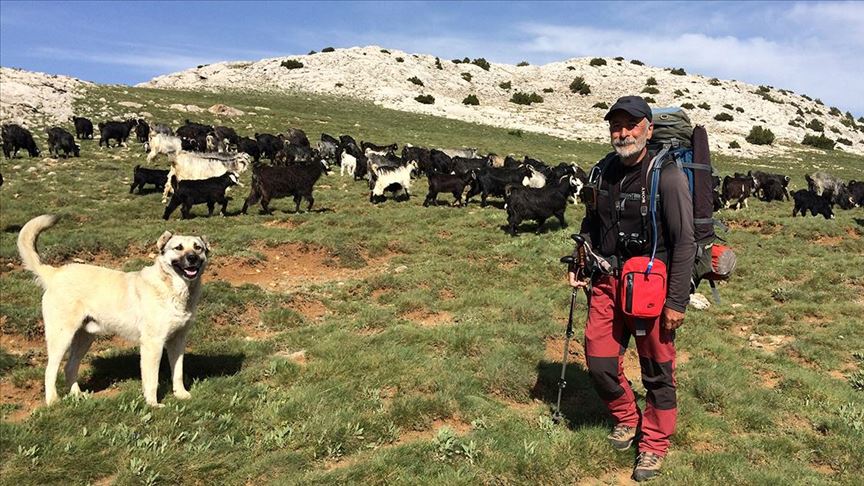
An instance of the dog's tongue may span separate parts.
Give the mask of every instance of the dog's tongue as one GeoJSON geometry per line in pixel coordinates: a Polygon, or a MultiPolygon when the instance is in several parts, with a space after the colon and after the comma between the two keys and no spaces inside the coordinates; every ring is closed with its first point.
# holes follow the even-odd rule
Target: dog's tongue
{"type": "Polygon", "coordinates": [[[183,269],[184,272],[186,276],[191,278],[196,276],[198,271],[197,269],[183,269]]]}

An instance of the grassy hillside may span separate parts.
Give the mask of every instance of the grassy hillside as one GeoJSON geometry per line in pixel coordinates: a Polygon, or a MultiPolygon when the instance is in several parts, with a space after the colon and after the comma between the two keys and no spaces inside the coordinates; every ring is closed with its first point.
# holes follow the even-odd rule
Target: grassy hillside
{"type": "MultiPolygon", "coordinates": [[[[292,214],[290,200],[276,200],[274,214],[205,218],[202,207],[194,208],[195,219],[162,221],[159,194],[127,194],[133,166],[146,163],[141,145],[99,151],[95,141],[84,141],[81,159],[2,161],[5,183],[0,190],[0,323],[0,412],[0,483],[7,484],[247,484],[531,484],[613,484],[628,477],[634,454],[613,452],[604,442],[610,424],[587,378],[580,343],[573,345],[565,407],[566,425],[554,425],[548,416],[556,394],[569,294],[558,258],[572,249],[569,236],[583,209],[568,210],[569,230],[551,223],[547,232],[534,236],[530,222],[516,239],[504,234],[505,213],[498,208],[422,208],[425,180],[417,181],[410,202],[369,205],[367,185],[334,174],[320,180],[313,213],[292,214]],[[41,338],[40,291],[16,259],[17,229],[30,218],[50,211],[66,216],[39,241],[43,259],[56,264],[76,259],[133,271],[148,263],[157,237],[166,229],[210,236],[214,249],[198,318],[187,348],[187,378],[193,398],[185,403],[172,398],[165,359],[159,391],[165,409],[147,409],[141,396],[137,349],[116,339],[99,339],[85,360],[81,387],[90,392],[85,399],[68,398],[48,409],[41,404],[45,351],[41,338]]],[[[732,229],[725,236],[740,256],[736,276],[720,288],[725,304],[702,311],[690,310],[678,338],[679,425],[661,482],[668,484],[852,484],[864,473],[864,350],[862,316],[864,312],[864,210],[839,211],[836,220],[791,217],[791,203],[750,202],[750,209],[719,214],[732,229]]],[[[214,123],[212,114],[182,114],[165,108],[176,102],[208,107],[217,102],[258,114],[223,121],[244,134],[301,127],[311,136],[348,133],[362,140],[448,147],[473,146],[485,152],[528,154],[548,162],[575,161],[587,169],[608,147],[400,112],[332,98],[195,93],[113,87],[95,88],[78,109],[98,120],[130,111],[119,102],[137,102],[157,120],[177,125],[185,118],[214,123]]],[[[864,159],[839,153],[801,152],[787,158],[750,162],[718,157],[721,173],[765,166],[789,174],[798,188],[804,186],[803,175],[821,167],[845,178],[864,179],[864,159]]],[[[236,190],[228,212],[237,213],[248,190],[248,173],[236,190]]],[[[635,353],[627,355],[627,374],[643,397],[635,353]]],[[[586,307],[580,296],[576,319],[582,323],[586,307]]]]}

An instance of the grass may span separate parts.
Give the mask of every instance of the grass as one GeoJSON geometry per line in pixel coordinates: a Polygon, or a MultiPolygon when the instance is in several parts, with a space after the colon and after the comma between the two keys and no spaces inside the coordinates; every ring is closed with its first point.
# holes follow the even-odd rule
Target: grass
{"type": "MultiPolygon", "coordinates": [[[[0,484],[174,483],[401,484],[561,484],[591,478],[610,483],[631,468],[633,453],[614,453],[604,442],[610,424],[577,356],[568,368],[564,426],[548,420],[555,395],[568,298],[558,257],[572,250],[569,234],[579,222],[581,210],[568,210],[569,230],[551,226],[539,237],[528,222],[516,239],[501,231],[506,218],[500,209],[421,207],[426,180],[417,180],[410,202],[369,205],[366,184],[331,174],[318,183],[315,206],[323,212],[289,214],[290,200],[274,201],[275,214],[204,218],[202,207],[193,208],[194,220],[162,222],[158,194],[128,195],[128,181],[133,166],[145,161],[140,145],[99,151],[94,141],[83,141],[81,158],[55,161],[22,158],[2,163],[5,184],[0,190],[0,313],[3,325],[0,352],[0,383],[4,390],[0,428],[0,484]],[[141,397],[137,350],[118,342],[99,340],[85,359],[82,381],[86,399],[66,398],[50,409],[41,405],[44,362],[38,288],[17,263],[16,230],[31,217],[49,211],[66,216],[39,241],[44,260],[57,264],[76,258],[134,271],[147,263],[157,236],[167,229],[210,236],[215,270],[219,264],[271,273],[275,284],[291,277],[274,271],[286,260],[300,263],[322,256],[303,278],[281,287],[226,282],[226,266],[209,278],[187,351],[187,380],[194,398],[184,403],[171,396],[165,359],[159,387],[165,409],[149,410],[141,397]],[[285,357],[305,349],[305,363],[285,357]]],[[[725,304],[689,313],[678,338],[679,428],[665,467],[664,484],[855,483],[863,474],[864,402],[860,385],[861,357],[864,224],[863,210],[839,211],[836,220],[791,217],[791,204],[751,202],[750,209],[719,214],[733,228],[725,236],[740,258],[735,276],[720,288],[725,304]]],[[[223,121],[244,134],[302,128],[310,135],[351,133],[359,140],[444,147],[471,146],[483,152],[527,154],[554,164],[573,160],[586,169],[609,148],[526,132],[515,138],[504,129],[387,110],[368,104],[308,95],[216,94],[98,86],[76,110],[99,120],[123,115],[122,101],[136,101],[157,120],[177,126],[185,118],[212,123],[214,115],[177,113],[165,108],[173,102],[207,107],[218,102],[257,114],[223,121]]],[[[861,178],[863,159],[840,152],[801,151],[761,161],[715,156],[722,174],[755,169],[787,173],[797,188],[804,187],[803,175],[819,168],[846,179],[861,178]]],[[[236,213],[248,187],[248,173],[228,209],[236,213]]],[[[638,394],[645,395],[638,376],[631,376],[638,394]]],[[[580,297],[577,320],[584,319],[584,302],[580,297]]]]}

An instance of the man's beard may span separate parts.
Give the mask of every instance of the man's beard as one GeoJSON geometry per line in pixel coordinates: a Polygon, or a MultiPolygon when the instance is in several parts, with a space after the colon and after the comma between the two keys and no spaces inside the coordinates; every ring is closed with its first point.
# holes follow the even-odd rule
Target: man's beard
{"type": "Polygon", "coordinates": [[[612,144],[616,152],[622,158],[627,158],[640,153],[645,147],[647,143],[647,134],[645,134],[639,138],[629,137],[625,139],[613,139],[612,144]]]}

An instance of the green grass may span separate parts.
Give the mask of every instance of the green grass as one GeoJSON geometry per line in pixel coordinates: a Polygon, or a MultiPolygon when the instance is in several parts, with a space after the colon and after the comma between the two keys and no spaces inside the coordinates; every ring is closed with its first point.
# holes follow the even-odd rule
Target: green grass
{"type": "MultiPolygon", "coordinates": [[[[166,229],[208,235],[213,244],[213,262],[253,263],[264,272],[277,262],[266,259],[270,247],[323,251],[326,278],[310,279],[285,291],[208,280],[188,349],[187,380],[194,398],[183,403],[166,394],[164,409],[152,410],[143,405],[136,349],[99,341],[85,360],[82,383],[92,394],[83,399],[66,398],[51,408],[5,397],[0,410],[0,483],[236,484],[266,482],[281,484],[562,484],[593,477],[610,483],[631,467],[633,453],[614,453],[604,442],[610,424],[582,366],[570,363],[564,426],[549,421],[560,365],[560,347],[546,342],[563,337],[568,295],[558,258],[572,250],[569,236],[582,211],[568,210],[569,230],[552,223],[544,234],[534,236],[530,222],[516,239],[501,231],[506,218],[500,209],[421,207],[426,180],[416,181],[411,202],[369,205],[366,184],[333,175],[324,177],[315,193],[318,212],[292,214],[290,200],[274,201],[275,214],[205,218],[201,207],[193,208],[194,220],[162,222],[158,194],[128,195],[132,167],[145,161],[140,146],[98,151],[96,142],[84,141],[81,158],[54,162],[25,158],[2,162],[5,184],[0,190],[0,313],[3,317],[0,384],[41,399],[44,347],[24,348],[19,343],[41,337],[40,290],[17,264],[16,229],[34,215],[55,211],[67,216],[39,240],[43,259],[56,264],[78,258],[134,271],[145,264],[159,234],[166,229]],[[327,310],[320,318],[303,311],[303,303],[312,301],[327,310]],[[305,349],[308,362],[299,365],[284,356],[305,349]],[[422,317],[430,315],[444,321],[434,326],[422,317]],[[267,223],[290,222],[291,229],[267,223]]],[[[679,335],[679,426],[665,468],[663,484],[853,484],[863,474],[864,401],[860,387],[864,248],[863,210],[839,211],[836,220],[791,217],[791,204],[751,202],[749,209],[719,214],[733,229],[725,236],[740,257],[735,277],[720,288],[725,303],[703,312],[691,310],[679,335]],[[755,348],[749,335],[785,336],[776,349],[755,348]]],[[[349,133],[362,140],[446,147],[471,146],[485,152],[528,154],[554,164],[575,160],[585,169],[609,149],[604,145],[569,141],[528,132],[517,138],[503,129],[387,110],[367,104],[307,95],[210,94],[99,86],[77,110],[98,120],[127,113],[119,101],[141,102],[154,119],[177,126],[184,118],[215,123],[213,115],[176,113],[165,108],[173,102],[207,107],[218,102],[258,114],[223,121],[244,134],[302,128],[311,136],[349,133]]],[[[816,167],[860,181],[864,163],[859,156],[803,152],[757,161],[715,156],[722,174],[753,169],[787,173],[798,188],[816,167]]],[[[228,209],[236,213],[248,188],[248,173],[228,209]]],[[[167,363],[163,362],[160,394],[168,390],[167,363]]],[[[638,394],[645,395],[638,376],[631,376],[638,394]]],[[[585,311],[582,299],[576,311],[581,322],[585,311]]]]}

